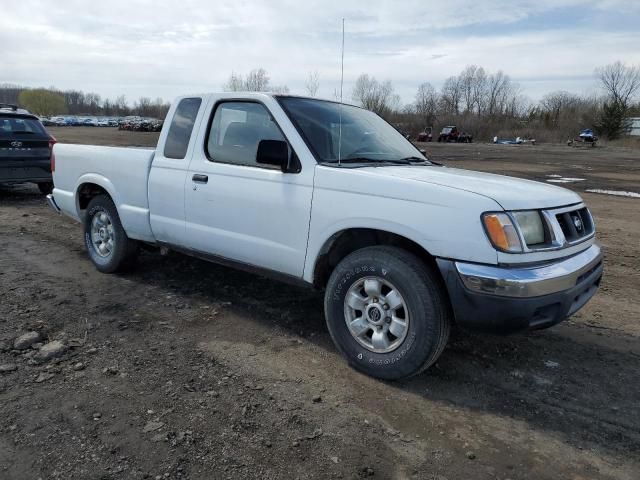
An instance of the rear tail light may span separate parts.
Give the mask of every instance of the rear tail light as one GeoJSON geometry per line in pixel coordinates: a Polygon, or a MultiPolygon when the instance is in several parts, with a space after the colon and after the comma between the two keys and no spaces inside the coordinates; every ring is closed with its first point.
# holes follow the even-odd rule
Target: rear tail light
{"type": "Polygon", "coordinates": [[[49,143],[50,156],[50,160],[51,172],[55,172],[55,155],[53,151],[53,147],[57,142],[56,138],[52,136],[50,136],[49,143]]]}

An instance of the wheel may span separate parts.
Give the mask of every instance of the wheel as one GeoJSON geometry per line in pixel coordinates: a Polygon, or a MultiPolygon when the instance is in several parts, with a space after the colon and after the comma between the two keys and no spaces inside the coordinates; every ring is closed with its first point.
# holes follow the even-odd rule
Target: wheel
{"type": "Polygon", "coordinates": [[[325,294],[325,315],[329,331],[334,342],[353,368],[374,377],[389,380],[395,380],[418,374],[434,363],[443,351],[449,335],[451,320],[451,311],[445,290],[435,273],[414,255],[397,247],[377,246],[360,249],[352,253],[342,260],[331,274],[325,294]]]}
{"type": "Polygon", "coordinates": [[[54,186],[53,182],[42,182],[37,184],[39,189],[42,194],[46,195],[51,193],[54,187],[54,186]]]}
{"type": "Polygon", "coordinates": [[[138,252],[138,246],[137,242],[128,238],[121,224],[117,210],[111,198],[106,195],[100,195],[93,198],[89,203],[85,217],[84,228],[85,244],[90,258],[98,270],[104,273],[112,273],[125,270],[133,265],[138,252]]]}

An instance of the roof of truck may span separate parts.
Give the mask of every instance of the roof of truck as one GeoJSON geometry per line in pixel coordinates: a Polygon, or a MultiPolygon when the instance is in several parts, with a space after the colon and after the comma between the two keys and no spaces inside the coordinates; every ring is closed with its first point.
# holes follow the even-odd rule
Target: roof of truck
{"type": "Polygon", "coordinates": [[[286,94],[275,92],[237,91],[232,92],[210,92],[181,95],[176,99],[179,100],[185,98],[211,96],[222,97],[227,99],[240,98],[258,98],[262,97],[281,98],[296,98],[321,101],[352,106],[362,108],[357,105],[354,105],[343,100],[342,103],[338,100],[301,95],[291,94],[286,94]]]}

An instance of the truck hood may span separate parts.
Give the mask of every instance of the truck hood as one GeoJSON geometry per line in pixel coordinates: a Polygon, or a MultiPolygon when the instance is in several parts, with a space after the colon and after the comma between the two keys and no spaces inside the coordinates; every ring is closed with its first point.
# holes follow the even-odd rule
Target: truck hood
{"type": "Polygon", "coordinates": [[[567,189],[539,182],[500,175],[438,166],[388,166],[384,167],[366,167],[361,169],[375,175],[388,176],[439,185],[471,192],[493,199],[506,210],[533,209],[557,207],[577,203],[582,201],[579,195],[567,189]]]}

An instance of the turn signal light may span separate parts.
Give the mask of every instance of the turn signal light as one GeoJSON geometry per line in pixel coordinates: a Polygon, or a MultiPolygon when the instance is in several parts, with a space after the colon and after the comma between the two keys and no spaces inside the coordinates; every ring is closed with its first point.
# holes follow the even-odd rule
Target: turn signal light
{"type": "Polygon", "coordinates": [[[491,242],[495,248],[507,252],[522,252],[522,247],[517,232],[509,215],[502,213],[487,213],[482,217],[486,232],[491,242]]]}

